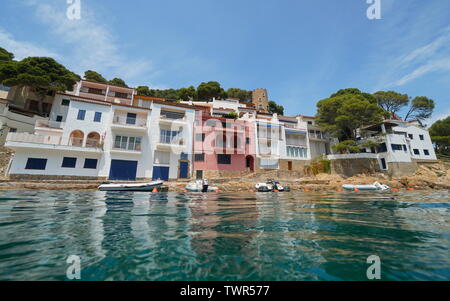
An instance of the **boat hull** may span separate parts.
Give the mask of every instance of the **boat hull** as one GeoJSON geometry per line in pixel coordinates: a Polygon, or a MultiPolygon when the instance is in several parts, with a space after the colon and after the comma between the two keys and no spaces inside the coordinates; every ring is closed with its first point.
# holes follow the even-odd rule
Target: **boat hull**
{"type": "Polygon", "coordinates": [[[163,183],[161,182],[151,182],[153,183],[141,184],[106,184],[100,185],[98,189],[101,191],[121,191],[148,192],[152,192],[155,188],[159,190],[161,187],[163,183]]]}

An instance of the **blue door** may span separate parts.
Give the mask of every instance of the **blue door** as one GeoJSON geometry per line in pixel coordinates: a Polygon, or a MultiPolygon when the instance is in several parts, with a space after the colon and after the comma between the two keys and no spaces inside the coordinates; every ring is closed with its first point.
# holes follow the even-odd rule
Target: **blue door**
{"type": "Polygon", "coordinates": [[[188,162],[184,161],[181,161],[180,164],[180,178],[182,178],[184,179],[188,178],[188,166],[189,166],[188,162]]]}
{"type": "Polygon", "coordinates": [[[109,178],[112,180],[125,180],[132,181],[136,180],[137,165],[138,161],[116,160],[112,160],[111,163],[110,173],[109,178]]]}
{"type": "Polygon", "coordinates": [[[154,166],[153,169],[153,175],[152,179],[155,180],[159,180],[157,179],[164,180],[169,180],[169,167],[158,166],[154,166]]]}

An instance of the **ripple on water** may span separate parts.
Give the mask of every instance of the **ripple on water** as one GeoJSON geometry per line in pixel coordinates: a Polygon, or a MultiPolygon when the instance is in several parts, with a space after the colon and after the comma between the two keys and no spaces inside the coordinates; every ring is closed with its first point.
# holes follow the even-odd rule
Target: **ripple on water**
{"type": "Polygon", "coordinates": [[[382,276],[384,280],[450,280],[450,196],[448,191],[387,193],[227,193],[223,194],[165,193],[154,194],[87,191],[0,191],[0,280],[65,280],[66,260],[69,255],[80,255],[83,280],[365,280],[367,266],[366,260],[369,255],[378,255],[382,263],[382,276]]]}

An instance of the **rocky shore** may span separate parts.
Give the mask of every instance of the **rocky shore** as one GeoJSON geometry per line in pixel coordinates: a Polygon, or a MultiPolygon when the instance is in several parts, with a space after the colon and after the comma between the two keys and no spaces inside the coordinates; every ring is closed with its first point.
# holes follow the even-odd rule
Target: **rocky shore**
{"type": "MultiPolygon", "coordinates": [[[[281,171],[271,171],[264,173],[250,174],[240,178],[226,178],[210,179],[210,184],[219,187],[221,192],[242,192],[253,191],[255,183],[264,181],[269,178],[278,179],[282,184],[290,186],[293,191],[341,191],[342,184],[371,184],[376,181],[389,186],[394,189],[404,190],[406,189],[413,190],[450,189],[450,163],[439,163],[420,166],[416,173],[410,176],[391,178],[382,173],[370,174],[363,174],[351,177],[347,177],[335,174],[321,174],[301,177],[297,176],[293,172],[281,171]]],[[[25,181],[21,182],[4,179],[0,179],[0,190],[96,190],[101,183],[100,181],[25,181]]],[[[170,181],[165,183],[169,192],[183,192],[187,181],[170,181]]]]}

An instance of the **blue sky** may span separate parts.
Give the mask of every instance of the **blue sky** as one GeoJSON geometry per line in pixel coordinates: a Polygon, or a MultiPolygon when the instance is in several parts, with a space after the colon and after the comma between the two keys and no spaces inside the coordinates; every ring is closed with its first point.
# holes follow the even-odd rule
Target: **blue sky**
{"type": "Polygon", "coordinates": [[[67,0],[2,0],[2,17],[0,21],[0,46],[14,52],[18,59],[28,56],[51,56],[81,75],[88,69],[96,70],[108,78],[121,77],[131,86],[147,85],[153,88],[179,88],[212,80],[219,81],[224,88],[238,87],[244,89],[267,88],[271,99],[283,105],[287,114],[315,115],[315,103],[342,88],[356,87],[364,91],[393,90],[413,96],[427,96],[435,100],[437,104],[433,120],[450,115],[450,0],[381,0],[382,20],[369,20],[365,14],[369,4],[364,0],[231,0],[224,1],[208,0],[131,0],[127,1],[81,0],[81,20],[69,20],[66,16],[67,0]]]}

